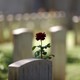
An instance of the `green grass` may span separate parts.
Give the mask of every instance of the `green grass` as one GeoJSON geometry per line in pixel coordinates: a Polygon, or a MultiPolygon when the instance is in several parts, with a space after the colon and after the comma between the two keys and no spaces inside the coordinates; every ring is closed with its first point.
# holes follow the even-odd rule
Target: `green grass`
{"type": "Polygon", "coordinates": [[[80,80],[80,46],[75,46],[74,43],[75,42],[74,37],[74,32],[73,31],[69,31],[67,35],[67,59],[66,72],[66,80],[80,80]]]}
{"type": "Polygon", "coordinates": [[[13,49],[13,45],[12,42],[8,42],[10,43],[4,43],[0,44],[0,50],[4,52],[8,52],[11,51],[11,53],[13,49]]]}
{"type": "Polygon", "coordinates": [[[11,62],[12,64],[12,50],[13,48],[12,43],[3,43],[5,44],[0,44],[0,80],[7,80],[8,76],[8,66],[11,62]]]}
{"type": "Polygon", "coordinates": [[[80,80],[80,63],[76,63],[72,64],[67,64],[67,69],[66,72],[67,70],[66,80],[80,80]]]}
{"type": "Polygon", "coordinates": [[[66,80],[80,80],[80,46],[77,46],[67,52],[67,60],[66,73],[66,80]]]}

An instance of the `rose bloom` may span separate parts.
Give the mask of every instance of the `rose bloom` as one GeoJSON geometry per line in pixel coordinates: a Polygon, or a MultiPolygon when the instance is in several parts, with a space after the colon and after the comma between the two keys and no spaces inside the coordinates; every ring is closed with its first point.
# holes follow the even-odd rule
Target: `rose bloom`
{"type": "Polygon", "coordinates": [[[36,40],[44,40],[46,36],[46,34],[41,32],[40,32],[36,34],[36,40]]]}

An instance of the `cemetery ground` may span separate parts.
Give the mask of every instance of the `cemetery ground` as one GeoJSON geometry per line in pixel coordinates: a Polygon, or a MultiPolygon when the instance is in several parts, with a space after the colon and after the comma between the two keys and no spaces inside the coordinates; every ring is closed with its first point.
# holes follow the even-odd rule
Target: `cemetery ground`
{"type": "MultiPolygon", "coordinates": [[[[67,34],[67,42],[66,40],[67,48],[67,56],[66,71],[66,80],[80,80],[80,46],[75,46],[74,43],[74,35],[72,31],[69,31],[67,34]]],[[[7,80],[8,72],[8,65],[12,62],[12,58],[13,44],[11,43],[3,43],[5,44],[0,44],[0,80],[7,80]]]]}

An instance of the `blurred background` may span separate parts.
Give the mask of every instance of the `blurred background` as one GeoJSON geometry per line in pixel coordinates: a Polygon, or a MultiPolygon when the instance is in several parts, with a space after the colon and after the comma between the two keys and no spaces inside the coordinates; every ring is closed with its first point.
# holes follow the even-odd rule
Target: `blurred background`
{"type": "MultiPolygon", "coordinates": [[[[66,29],[66,54],[67,58],[66,67],[66,80],[80,80],[80,26],[80,0],[0,0],[0,80],[7,80],[8,74],[8,65],[13,62],[12,61],[13,47],[14,47],[13,42],[13,35],[12,31],[15,29],[20,28],[26,28],[30,29],[33,33],[33,34],[37,31],[44,31],[48,32],[48,29],[53,26],[57,26],[55,25],[61,26],[66,29]]],[[[49,39],[48,37],[47,39],[49,39]]]]}

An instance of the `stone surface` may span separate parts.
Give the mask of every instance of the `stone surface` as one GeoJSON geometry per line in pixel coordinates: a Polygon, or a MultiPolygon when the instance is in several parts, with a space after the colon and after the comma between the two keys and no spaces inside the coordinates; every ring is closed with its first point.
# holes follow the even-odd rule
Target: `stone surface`
{"type": "Polygon", "coordinates": [[[62,28],[64,27],[57,26],[51,29],[52,30],[51,33],[51,53],[55,55],[55,56],[56,57],[52,58],[53,68],[53,80],[65,80],[65,74],[66,60],[66,29],[62,28]]]}
{"type": "Polygon", "coordinates": [[[4,41],[3,34],[3,27],[4,27],[2,22],[0,22],[0,43],[4,41]]]}
{"type": "Polygon", "coordinates": [[[75,39],[75,43],[76,45],[80,45],[80,26],[79,25],[80,23],[77,23],[74,27],[75,39]]]}
{"type": "Polygon", "coordinates": [[[14,44],[13,57],[13,61],[17,61],[23,59],[31,58],[33,56],[32,53],[32,42],[33,36],[32,32],[28,31],[28,29],[24,28],[20,28],[13,31],[13,40],[14,44]]]}
{"type": "Polygon", "coordinates": [[[9,77],[8,75],[8,80],[52,80],[52,62],[48,60],[38,59],[24,59],[13,63],[9,65],[9,75],[8,73],[9,77]]]}

